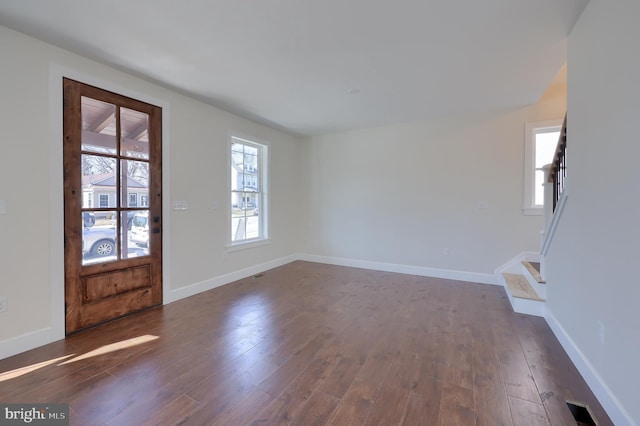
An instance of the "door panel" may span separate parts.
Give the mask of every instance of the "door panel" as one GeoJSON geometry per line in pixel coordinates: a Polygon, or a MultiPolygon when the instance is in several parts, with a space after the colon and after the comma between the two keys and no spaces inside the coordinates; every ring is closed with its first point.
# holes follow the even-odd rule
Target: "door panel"
{"type": "Polygon", "coordinates": [[[64,182],[65,204],[65,283],[66,329],[67,334],[162,303],[161,129],[162,108],[64,78],[64,182]]]}

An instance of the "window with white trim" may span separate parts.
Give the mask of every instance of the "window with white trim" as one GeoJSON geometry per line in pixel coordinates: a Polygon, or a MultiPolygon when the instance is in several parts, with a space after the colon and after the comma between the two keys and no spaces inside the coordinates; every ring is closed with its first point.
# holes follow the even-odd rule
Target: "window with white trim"
{"type": "Polygon", "coordinates": [[[230,242],[232,246],[247,243],[268,239],[267,230],[267,196],[265,191],[267,180],[267,145],[232,136],[231,140],[230,157],[231,187],[230,242]]]}
{"type": "Polygon", "coordinates": [[[542,215],[544,203],[544,190],[543,186],[545,178],[543,168],[546,165],[552,163],[561,129],[561,120],[554,120],[545,122],[527,123],[525,127],[525,146],[524,195],[523,210],[525,214],[532,215],[542,215]]]}

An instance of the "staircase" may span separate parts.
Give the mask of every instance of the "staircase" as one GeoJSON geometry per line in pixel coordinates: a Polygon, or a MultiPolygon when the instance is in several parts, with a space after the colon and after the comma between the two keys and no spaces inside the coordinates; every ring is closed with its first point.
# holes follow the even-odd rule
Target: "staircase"
{"type": "Polygon", "coordinates": [[[546,285],[540,274],[540,270],[539,255],[535,253],[528,253],[520,255],[500,268],[495,272],[499,281],[504,287],[514,312],[519,313],[543,317],[545,313],[546,285]]]}

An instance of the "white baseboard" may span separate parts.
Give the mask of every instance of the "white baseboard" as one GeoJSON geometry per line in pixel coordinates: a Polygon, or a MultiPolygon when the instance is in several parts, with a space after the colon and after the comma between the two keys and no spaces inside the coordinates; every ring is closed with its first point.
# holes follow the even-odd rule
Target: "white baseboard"
{"type": "Polygon", "coordinates": [[[296,255],[291,255],[256,265],[240,270],[236,271],[183,287],[168,291],[165,297],[164,304],[166,304],[224,285],[283,265],[290,263],[298,259],[296,255]]]}
{"type": "MultiPolygon", "coordinates": [[[[164,293],[164,305],[177,300],[197,294],[232,282],[291,262],[297,260],[297,256],[292,255],[277,259],[253,266],[181,288],[170,290],[164,293]]],[[[64,330],[57,330],[53,327],[48,327],[28,333],[0,341],[0,360],[65,338],[64,330]]]]}
{"type": "Polygon", "coordinates": [[[332,257],[307,254],[298,254],[297,259],[313,262],[360,268],[380,271],[400,273],[422,276],[480,283],[495,285],[501,285],[497,282],[494,274],[488,274],[426,267],[361,260],[356,259],[332,257]]]}
{"type": "MultiPolygon", "coordinates": [[[[170,303],[256,274],[298,260],[391,272],[496,285],[502,285],[496,277],[499,271],[515,260],[527,258],[527,253],[522,253],[504,265],[496,269],[496,274],[488,274],[379,262],[305,254],[298,254],[287,256],[223,275],[204,281],[166,292],[164,303],[170,303]]],[[[543,313],[546,321],[578,370],[613,422],[618,425],[638,426],[617,399],[601,377],[554,316],[547,308],[543,313]]],[[[0,342],[0,360],[20,353],[65,338],[52,327],[48,327],[11,338],[0,342]]]]}
{"type": "Polygon", "coordinates": [[[612,392],[597,371],[558,321],[551,311],[547,307],[545,315],[545,319],[549,326],[593,393],[609,416],[613,424],[620,426],[626,425],[631,426],[638,426],[612,392]]]}
{"type": "MultiPolygon", "coordinates": [[[[298,260],[383,271],[463,281],[496,285],[500,285],[494,274],[489,274],[398,264],[304,254],[294,254],[256,265],[179,288],[166,291],[164,295],[164,305],[256,274],[298,260]]],[[[0,359],[8,357],[64,338],[64,331],[57,331],[52,327],[48,327],[0,342],[0,359]]]]}
{"type": "Polygon", "coordinates": [[[51,327],[48,327],[4,340],[0,342],[0,360],[53,342],[64,338],[64,331],[60,336],[60,332],[51,327]]]}

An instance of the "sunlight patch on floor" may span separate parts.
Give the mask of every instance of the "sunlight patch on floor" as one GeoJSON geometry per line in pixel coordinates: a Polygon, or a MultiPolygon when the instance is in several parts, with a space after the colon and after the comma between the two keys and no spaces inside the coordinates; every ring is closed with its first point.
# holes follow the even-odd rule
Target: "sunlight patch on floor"
{"type": "Polygon", "coordinates": [[[10,380],[24,375],[32,372],[49,365],[54,364],[60,361],[74,356],[75,354],[68,355],[45,361],[27,366],[1,373],[0,374],[0,382],[10,380]]]}
{"type": "Polygon", "coordinates": [[[60,365],[64,365],[89,358],[109,353],[128,348],[149,342],[158,339],[160,336],[150,335],[141,336],[106,345],[94,350],[59,364],[60,365]]]}

